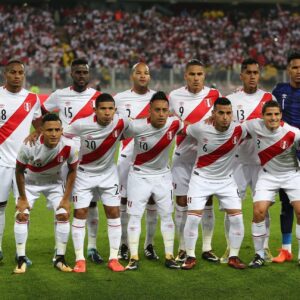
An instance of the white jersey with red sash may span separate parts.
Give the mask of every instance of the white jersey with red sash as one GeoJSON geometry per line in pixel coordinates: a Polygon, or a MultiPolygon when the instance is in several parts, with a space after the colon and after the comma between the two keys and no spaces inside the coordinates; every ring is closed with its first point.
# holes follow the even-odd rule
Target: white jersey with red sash
{"type": "MultiPolygon", "coordinates": [[[[260,89],[258,89],[255,93],[251,94],[246,93],[242,90],[229,95],[226,97],[231,101],[233,112],[233,120],[237,122],[243,123],[244,121],[262,117],[262,108],[265,102],[272,100],[275,100],[271,93],[266,92],[260,89]]],[[[240,145],[237,152],[239,161],[244,164],[253,164],[260,165],[259,160],[256,154],[255,145],[251,139],[246,139],[240,145]]]]}
{"type": "Polygon", "coordinates": [[[54,183],[62,181],[61,175],[61,171],[62,165],[66,162],[72,166],[78,164],[78,150],[75,145],[73,141],[64,137],[61,138],[58,144],[55,148],[50,148],[45,145],[43,139],[41,135],[36,144],[32,146],[23,144],[19,152],[17,159],[17,164],[21,165],[26,167],[26,173],[25,177],[28,182],[34,182],[47,184],[48,183],[54,183]]]}
{"type": "Polygon", "coordinates": [[[41,115],[40,102],[38,96],[24,89],[17,93],[11,93],[4,87],[0,87],[0,165],[7,167],[15,167],[15,161],[19,150],[24,140],[29,135],[32,121],[42,116],[41,115]]]}
{"type": "Polygon", "coordinates": [[[287,123],[282,122],[278,129],[271,131],[266,127],[263,120],[259,119],[246,121],[243,125],[254,140],[254,142],[261,166],[268,172],[272,174],[277,174],[284,173],[298,169],[298,161],[296,155],[296,149],[298,146],[300,138],[300,130],[287,124],[287,123]]]}
{"type": "Polygon", "coordinates": [[[67,136],[80,136],[80,164],[79,169],[86,172],[98,174],[102,171],[108,169],[114,165],[114,157],[118,142],[121,137],[123,132],[128,125],[129,121],[127,118],[122,118],[117,113],[110,124],[102,127],[97,121],[95,115],[90,116],[76,121],[67,127],[63,133],[67,136]]]}
{"type": "MultiPolygon", "coordinates": [[[[116,104],[117,111],[120,115],[125,116],[132,119],[141,118],[147,117],[149,113],[150,100],[155,91],[149,90],[144,94],[138,94],[131,89],[117,94],[114,97],[116,104]]],[[[125,156],[129,159],[131,159],[133,152],[133,138],[128,138],[121,141],[121,146],[119,154],[125,156]]]]}
{"type": "MultiPolygon", "coordinates": [[[[192,124],[200,121],[204,121],[210,114],[216,99],[221,96],[218,90],[205,87],[197,94],[192,93],[188,91],[187,87],[182,87],[178,89],[171,92],[169,96],[170,107],[170,111],[177,114],[181,119],[192,124]]],[[[180,158],[186,158],[190,160],[189,158],[194,157],[191,153],[192,150],[196,155],[196,141],[192,137],[180,135],[176,139],[176,153],[180,154],[180,158]]]]}
{"type": "Polygon", "coordinates": [[[93,114],[94,113],[93,109],[95,105],[95,101],[100,92],[92,88],[88,88],[82,92],[76,92],[72,87],[68,87],[63,89],[59,89],[52,93],[45,101],[42,106],[45,111],[51,112],[57,110],[59,111],[59,116],[62,122],[64,128],[71,123],[81,118],[84,118],[93,114]]]}
{"type": "Polygon", "coordinates": [[[124,134],[127,137],[134,137],[133,170],[142,175],[153,176],[164,174],[169,172],[168,164],[169,160],[169,151],[176,134],[183,128],[182,122],[176,117],[169,117],[165,125],[159,129],[152,126],[149,119],[132,120],[124,134]]]}
{"type": "Polygon", "coordinates": [[[230,176],[233,172],[233,160],[238,146],[242,139],[244,139],[247,135],[247,131],[238,124],[232,122],[229,128],[224,132],[217,131],[214,126],[205,124],[201,122],[198,122],[192,125],[188,125],[185,130],[186,134],[196,139],[197,141],[197,157],[194,169],[200,176],[210,179],[223,179],[230,176]]]}

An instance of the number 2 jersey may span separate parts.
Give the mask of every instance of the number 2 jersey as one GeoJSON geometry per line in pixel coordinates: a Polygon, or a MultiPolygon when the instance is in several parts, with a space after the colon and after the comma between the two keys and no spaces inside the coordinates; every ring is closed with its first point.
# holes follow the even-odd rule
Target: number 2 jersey
{"type": "MultiPolygon", "coordinates": [[[[209,117],[214,104],[217,98],[222,96],[218,90],[205,87],[198,93],[195,94],[188,91],[187,87],[182,87],[171,92],[169,96],[170,110],[171,112],[176,114],[183,120],[187,122],[192,124],[197,122],[202,121],[209,117]]],[[[176,147],[175,152],[180,155],[180,158],[193,163],[196,155],[196,143],[195,139],[189,136],[178,135],[176,139],[176,147]]]]}
{"type": "MultiPolygon", "coordinates": [[[[244,121],[262,117],[262,108],[265,102],[272,100],[274,98],[271,93],[266,92],[260,89],[258,89],[255,93],[251,94],[247,94],[242,90],[231,94],[226,97],[231,101],[233,114],[233,120],[242,124],[244,121]]],[[[238,159],[241,163],[245,164],[258,165],[260,164],[257,155],[256,155],[254,142],[250,139],[247,139],[242,142],[237,151],[238,159]]]]}
{"type": "Polygon", "coordinates": [[[24,140],[29,135],[32,121],[41,117],[40,102],[38,96],[24,89],[17,93],[11,93],[4,87],[0,87],[0,165],[7,167],[15,167],[17,154],[24,140]]]}
{"type": "MultiPolygon", "coordinates": [[[[120,115],[125,116],[132,119],[141,118],[147,117],[149,113],[150,100],[155,91],[149,90],[144,94],[138,94],[131,89],[117,94],[114,97],[116,104],[117,111],[120,115]]],[[[118,154],[125,156],[129,159],[131,159],[133,152],[133,138],[128,138],[121,141],[120,153],[118,154]]]]}
{"type": "Polygon", "coordinates": [[[23,144],[18,155],[17,160],[17,164],[24,166],[27,170],[25,176],[26,180],[29,180],[33,182],[46,183],[58,183],[62,181],[61,174],[61,169],[62,165],[66,162],[71,166],[75,166],[78,162],[78,150],[73,141],[62,136],[58,144],[55,148],[50,148],[45,145],[44,142],[43,136],[40,136],[37,142],[32,147],[28,144],[23,144]]]}
{"type": "Polygon", "coordinates": [[[154,176],[164,174],[169,172],[168,164],[169,160],[169,153],[172,142],[176,135],[183,127],[183,123],[176,117],[169,117],[165,125],[161,128],[156,128],[151,125],[149,118],[141,119],[137,119],[130,122],[128,127],[124,133],[125,137],[134,137],[134,150],[132,162],[133,162],[133,170],[143,176],[154,176]]]}
{"type": "Polygon", "coordinates": [[[130,120],[126,118],[122,118],[116,113],[111,123],[106,126],[101,126],[97,121],[95,113],[94,115],[80,119],[71,124],[65,129],[64,134],[68,137],[80,136],[80,162],[79,169],[83,170],[86,172],[98,174],[114,165],[114,155],[116,150],[117,144],[130,120]]]}

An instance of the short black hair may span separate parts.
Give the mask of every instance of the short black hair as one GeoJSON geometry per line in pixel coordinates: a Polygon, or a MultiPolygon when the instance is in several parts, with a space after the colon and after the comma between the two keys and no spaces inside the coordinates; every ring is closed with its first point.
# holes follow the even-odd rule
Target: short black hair
{"type": "Polygon", "coordinates": [[[61,124],[62,122],[58,115],[54,113],[48,113],[44,115],[42,119],[42,124],[43,124],[48,121],[59,121],[61,124]]]}
{"type": "Polygon", "coordinates": [[[246,68],[247,70],[247,66],[250,65],[257,64],[259,67],[259,64],[257,60],[253,58],[246,58],[248,59],[244,59],[241,64],[241,72],[243,72],[246,68]]]}
{"type": "Polygon", "coordinates": [[[115,105],[115,101],[111,94],[105,93],[100,94],[96,99],[95,104],[96,109],[98,107],[99,103],[106,102],[113,102],[114,106],[115,105]]]}
{"type": "Polygon", "coordinates": [[[197,59],[193,59],[189,61],[188,61],[185,67],[185,71],[186,70],[191,66],[199,66],[204,67],[204,63],[201,61],[197,59]]]}
{"type": "Polygon", "coordinates": [[[157,100],[163,100],[169,103],[169,101],[166,95],[163,91],[157,91],[157,92],[153,94],[150,100],[150,103],[152,103],[157,100]]]}
{"type": "Polygon", "coordinates": [[[267,109],[268,108],[272,107],[276,107],[279,108],[280,112],[282,112],[282,110],[278,102],[273,100],[271,100],[266,102],[265,102],[262,108],[262,115],[264,115],[267,109]]]}
{"type": "Polygon", "coordinates": [[[24,62],[20,61],[22,60],[14,59],[10,59],[12,60],[9,60],[7,64],[5,66],[5,71],[7,70],[10,65],[15,64],[19,64],[23,66],[25,69],[25,65],[24,62]]]}
{"type": "Polygon", "coordinates": [[[213,109],[215,110],[217,105],[231,105],[231,102],[228,98],[224,97],[219,97],[219,99],[218,97],[214,103],[214,107],[213,109]]]}
{"type": "Polygon", "coordinates": [[[71,68],[77,65],[87,65],[88,67],[88,61],[84,58],[79,58],[74,60],[73,60],[71,64],[71,68]]]}
{"type": "Polygon", "coordinates": [[[295,51],[289,54],[287,59],[287,63],[290,64],[291,61],[295,59],[300,59],[300,52],[297,52],[295,51]]]}

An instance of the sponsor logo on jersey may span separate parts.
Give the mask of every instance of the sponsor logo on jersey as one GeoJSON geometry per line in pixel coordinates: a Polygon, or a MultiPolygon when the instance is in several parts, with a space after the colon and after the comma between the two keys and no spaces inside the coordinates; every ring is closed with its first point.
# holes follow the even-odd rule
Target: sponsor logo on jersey
{"type": "Polygon", "coordinates": [[[179,102],[180,107],[181,106],[184,106],[184,102],[179,102]]]}
{"type": "Polygon", "coordinates": [[[4,108],[6,106],[4,104],[0,104],[0,108],[4,108]]]}
{"type": "Polygon", "coordinates": [[[207,144],[208,143],[208,139],[207,138],[203,138],[203,143],[207,144]]]}
{"type": "Polygon", "coordinates": [[[237,109],[242,109],[243,107],[243,105],[237,105],[237,109]]]}
{"type": "Polygon", "coordinates": [[[65,101],[65,106],[70,106],[71,104],[71,102],[69,101],[65,101]]]}
{"type": "Polygon", "coordinates": [[[131,108],[131,104],[125,104],[126,109],[127,108],[131,108]]]}
{"type": "Polygon", "coordinates": [[[93,136],[89,134],[86,136],[87,141],[88,140],[92,140],[93,138],[93,136]]]}
{"type": "Polygon", "coordinates": [[[145,142],[147,140],[146,137],[142,137],[141,136],[140,141],[145,142]]]}
{"type": "Polygon", "coordinates": [[[42,162],[41,159],[38,159],[33,162],[35,166],[40,167],[42,166],[42,162]]]}
{"type": "Polygon", "coordinates": [[[28,112],[31,110],[31,103],[27,102],[25,102],[24,105],[24,110],[28,112]]]}
{"type": "Polygon", "coordinates": [[[282,100],[285,100],[287,98],[287,94],[282,94],[282,100]]]}

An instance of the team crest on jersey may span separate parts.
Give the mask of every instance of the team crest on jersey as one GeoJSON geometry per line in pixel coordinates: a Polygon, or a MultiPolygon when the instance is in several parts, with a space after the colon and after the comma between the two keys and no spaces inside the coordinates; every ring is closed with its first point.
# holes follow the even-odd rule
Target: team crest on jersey
{"type": "Polygon", "coordinates": [[[211,107],[212,106],[212,102],[211,98],[207,98],[206,101],[206,103],[207,107],[211,107]]]}
{"type": "Polygon", "coordinates": [[[64,156],[60,155],[61,156],[58,156],[57,160],[60,164],[61,163],[64,161],[64,156]]]}
{"type": "Polygon", "coordinates": [[[95,100],[93,100],[90,102],[93,109],[95,106],[95,100]]]}
{"type": "Polygon", "coordinates": [[[27,102],[25,102],[24,105],[24,110],[28,112],[31,110],[31,103],[27,102]]]}
{"type": "Polygon", "coordinates": [[[171,131],[167,132],[167,138],[168,140],[172,140],[173,138],[173,133],[174,132],[171,131]]]}
{"type": "Polygon", "coordinates": [[[283,140],[282,142],[281,140],[280,147],[283,149],[287,149],[289,145],[288,142],[288,141],[283,140]]]}
{"type": "Polygon", "coordinates": [[[113,134],[113,137],[117,138],[119,135],[119,131],[117,128],[115,131],[114,129],[112,136],[113,134]]]}

